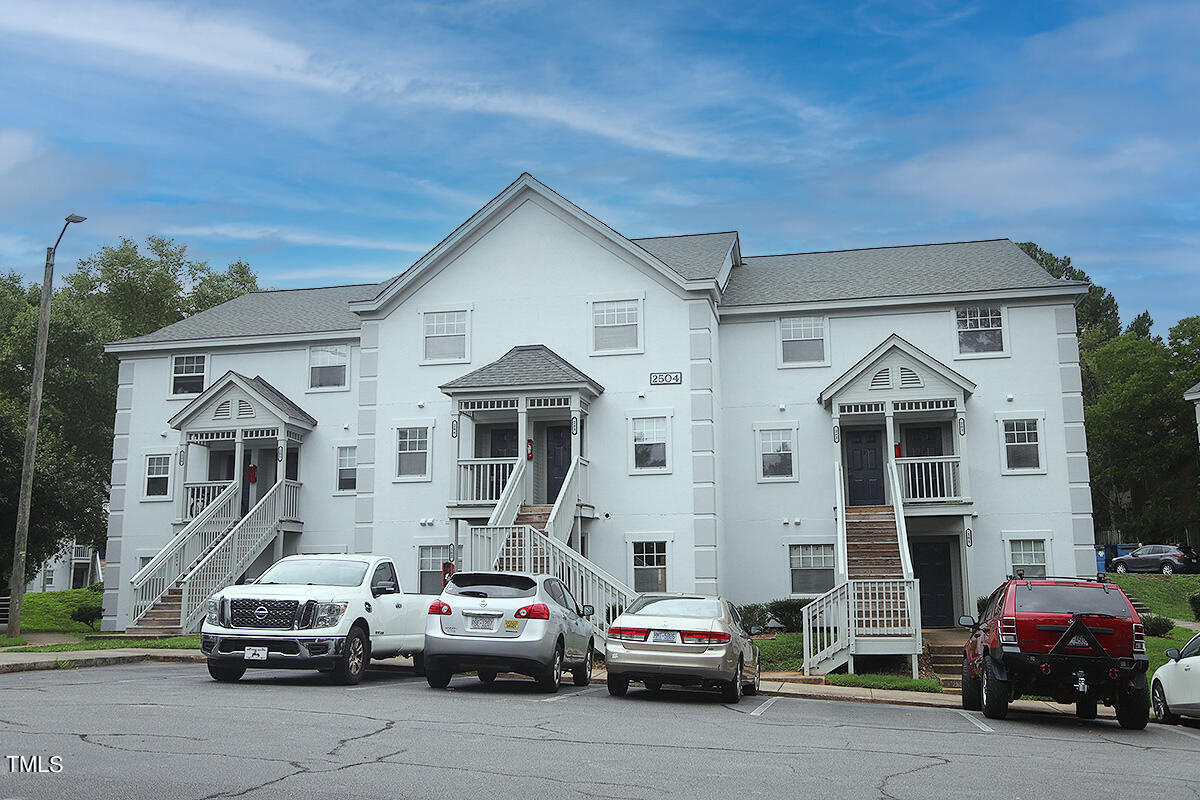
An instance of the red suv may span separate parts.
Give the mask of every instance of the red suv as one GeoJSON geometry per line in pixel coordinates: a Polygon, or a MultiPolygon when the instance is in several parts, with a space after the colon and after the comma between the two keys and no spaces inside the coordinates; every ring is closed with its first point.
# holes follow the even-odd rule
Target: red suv
{"type": "Polygon", "coordinates": [[[1150,716],[1146,673],[1148,665],[1142,621],[1121,589],[1115,584],[1080,578],[1010,578],[990,595],[979,622],[966,615],[958,622],[973,631],[964,648],[962,675],[962,707],[969,710],[981,710],[989,718],[1004,719],[1010,701],[1025,695],[1048,696],[1061,703],[1075,703],[1078,717],[1095,719],[1098,701],[1115,707],[1117,719],[1123,728],[1144,729],[1150,716]]]}

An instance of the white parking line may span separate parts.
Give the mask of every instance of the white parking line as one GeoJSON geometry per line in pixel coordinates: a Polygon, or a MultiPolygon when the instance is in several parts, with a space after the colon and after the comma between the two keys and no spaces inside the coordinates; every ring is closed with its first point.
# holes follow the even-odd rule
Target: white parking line
{"type": "Polygon", "coordinates": [[[777,695],[767,699],[767,700],[749,714],[752,716],[759,716],[770,706],[780,699],[777,695]]]}
{"type": "Polygon", "coordinates": [[[1187,736],[1194,739],[1200,740],[1200,735],[1184,729],[1174,726],[1169,726],[1169,729],[1174,731],[1182,735],[1187,736]]]}
{"type": "Polygon", "coordinates": [[[963,710],[953,709],[953,710],[981,730],[990,733],[995,732],[994,729],[977,719],[972,715],[963,710]]]}
{"type": "Polygon", "coordinates": [[[597,691],[599,687],[585,689],[577,692],[563,694],[563,693],[556,694],[553,696],[541,699],[540,702],[552,702],[570,698],[597,691]]]}

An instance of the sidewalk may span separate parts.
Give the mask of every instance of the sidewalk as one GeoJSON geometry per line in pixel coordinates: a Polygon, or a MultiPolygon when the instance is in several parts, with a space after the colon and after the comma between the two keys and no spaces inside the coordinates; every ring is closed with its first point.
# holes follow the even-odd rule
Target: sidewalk
{"type": "Polygon", "coordinates": [[[5,673],[38,670],[48,670],[124,664],[148,661],[186,663],[205,663],[206,658],[197,650],[177,650],[134,648],[119,648],[104,650],[86,650],[52,653],[13,652],[9,650],[0,651],[0,674],[5,673]]]}

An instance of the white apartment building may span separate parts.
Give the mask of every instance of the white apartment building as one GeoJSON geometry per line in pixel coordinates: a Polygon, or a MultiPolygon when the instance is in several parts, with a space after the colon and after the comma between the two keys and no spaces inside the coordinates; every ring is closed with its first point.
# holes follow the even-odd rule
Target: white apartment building
{"type": "Polygon", "coordinates": [[[609,611],[638,591],[720,592],[738,603],[810,597],[811,668],[832,669],[859,653],[920,651],[920,627],[951,625],[1009,573],[1094,575],[1095,559],[1074,306],[1088,286],[1054,279],[1007,239],[789,255],[744,256],[737,231],[629,240],[525,173],[417,262],[382,284],[252,293],[145,336],[108,345],[120,358],[104,603],[104,629],[196,628],[206,594],[293,552],[377,552],[395,558],[407,591],[438,589],[444,560],[466,568],[522,567],[556,572],[570,581],[581,601],[609,611]]]}

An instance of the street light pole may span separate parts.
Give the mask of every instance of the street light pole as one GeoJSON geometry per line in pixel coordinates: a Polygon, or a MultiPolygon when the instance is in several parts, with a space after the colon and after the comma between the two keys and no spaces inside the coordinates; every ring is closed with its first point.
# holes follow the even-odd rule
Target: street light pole
{"type": "Polygon", "coordinates": [[[14,539],[13,562],[10,577],[10,604],[7,634],[14,637],[20,634],[21,609],[25,583],[26,558],[35,456],[46,357],[55,253],[69,224],[82,222],[87,218],[72,214],[67,217],[54,246],[47,249],[36,343],[30,402],[21,477],[17,519],[14,539]]]}

